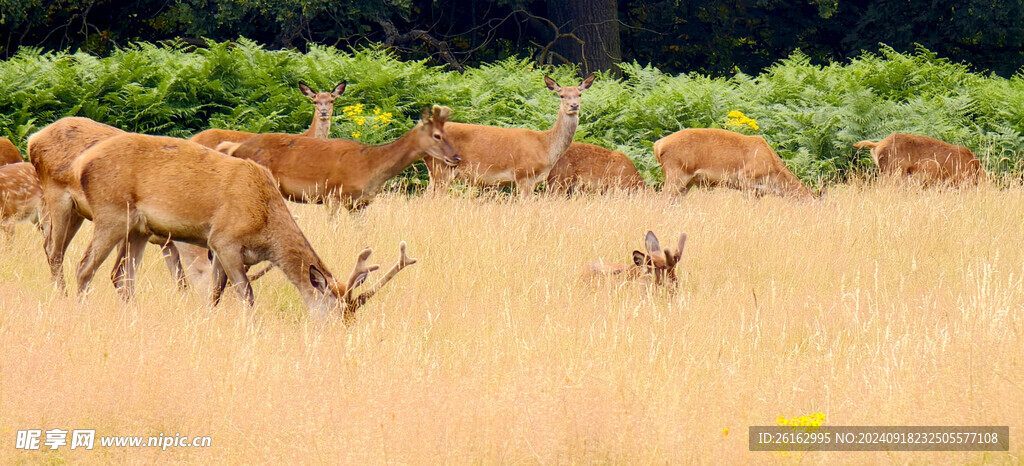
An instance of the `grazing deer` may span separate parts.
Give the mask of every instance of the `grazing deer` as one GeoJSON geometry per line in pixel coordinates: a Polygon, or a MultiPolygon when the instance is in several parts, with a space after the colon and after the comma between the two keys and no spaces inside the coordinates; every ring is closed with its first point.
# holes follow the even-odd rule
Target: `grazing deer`
{"type": "Polygon", "coordinates": [[[254,295],[245,271],[246,266],[267,260],[280,269],[297,289],[314,318],[323,318],[336,311],[348,317],[403,268],[417,262],[406,255],[404,242],[400,245],[401,255],[397,264],[369,291],[357,296],[355,290],[378,265],[366,265],[372,250],[366,249],[360,253],[355,267],[346,283],[339,283],[325,266],[295,222],[269,170],[251,161],[227,157],[213,150],[188,141],[167,137],[126,134],[99,143],[73,162],[73,172],[78,183],[76,202],[86,206],[95,226],[94,235],[78,270],[79,293],[88,290],[95,271],[116,245],[122,243],[128,252],[127,265],[114,278],[115,286],[124,299],[133,296],[134,279],[145,245],[151,236],[170,238],[209,248],[213,254],[213,283],[211,302],[217,304],[228,281],[248,306],[254,305],[254,295]]]}
{"type": "Polygon", "coordinates": [[[539,182],[546,179],[550,170],[570,145],[577,129],[581,93],[593,84],[595,76],[591,74],[577,86],[561,87],[547,75],[544,79],[548,88],[559,96],[561,100],[557,119],[553,127],[546,131],[536,131],[519,128],[505,128],[457,123],[449,123],[447,131],[452,144],[463,160],[456,168],[436,160],[425,160],[430,176],[431,191],[445,191],[454,177],[467,180],[479,185],[504,185],[515,184],[521,196],[530,196],[539,182]]]}
{"type": "Polygon", "coordinates": [[[281,193],[290,200],[301,202],[322,202],[332,199],[340,201],[349,209],[358,209],[368,204],[383,184],[425,156],[451,166],[457,165],[461,159],[448,141],[446,122],[451,112],[448,107],[434,106],[432,111],[425,109],[418,124],[404,135],[389,144],[372,146],[345,139],[322,140],[278,133],[272,133],[257,135],[240,144],[224,143],[217,148],[235,157],[252,160],[268,168],[278,181],[281,193]]]}
{"type": "Polygon", "coordinates": [[[803,197],[812,197],[811,193],[790,170],[764,139],[758,136],[748,136],[720,129],[684,129],[656,141],[653,146],[655,156],[664,169],[666,191],[685,194],[693,184],[723,185],[739,189],[752,189],[759,193],[766,191],[803,197]]]}
{"type": "Polygon", "coordinates": [[[879,142],[862,141],[852,146],[858,149],[869,148],[872,158],[883,174],[902,177],[915,177],[926,183],[976,184],[986,176],[977,157],[966,147],[950,144],[933,138],[917,135],[894,133],[879,142]]]}
{"type": "Polygon", "coordinates": [[[63,274],[63,258],[68,246],[80,227],[84,218],[73,201],[73,195],[78,183],[71,170],[71,163],[86,150],[98,143],[114,136],[128,134],[121,130],[83,117],[64,117],[30,136],[28,140],[28,156],[37,173],[42,194],[42,214],[44,221],[44,246],[53,281],[60,291],[66,289],[63,274]]]}
{"type": "MultiPolygon", "coordinates": [[[[299,83],[299,88],[304,95],[311,99],[314,105],[313,119],[310,128],[300,135],[322,139],[328,139],[331,124],[331,120],[334,110],[334,100],[343,93],[348,83],[342,81],[330,92],[315,92],[302,82],[299,83]]],[[[223,142],[241,142],[257,134],[243,131],[216,129],[208,129],[194,135],[190,140],[210,148],[215,148],[223,142]]]]}
{"type": "Polygon", "coordinates": [[[571,191],[575,190],[605,192],[610,189],[631,190],[639,190],[646,185],[636,168],[627,156],[621,152],[613,151],[591,144],[573,142],[551,169],[547,178],[548,189],[556,191],[571,191]]]}
{"type": "Polygon", "coordinates": [[[3,165],[22,162],[24,161],[19,150],[17,148],[8,138],[0,138],[0,165],[3,165]]]}
{"type": "Polygon", "coordinates": [[[646,253],[638,250],[633,251],[633,265],[607,264],[601,262],[591,264],[589,274],[591,278],[596,279],[604,277],[616,277],[623,281],[649,281],[653,279],[655,285],[675,284],[677,280],[675,269],[680,261],[687,237],[686,233],[681,234],[678,244],[678,249],[674,251],[669,248],[662,248],[654,232],[648,231],[645,236],[645,245],[646,253]]]}
{"type": "Polygon", "coordinates": [[[13,233],[14,224],[21,221],[30,221],[40,228],[40,211],[42,193],[34,167],[28,162],[19,162],[0,166],[0,229],[8,236],[13,233]]]}

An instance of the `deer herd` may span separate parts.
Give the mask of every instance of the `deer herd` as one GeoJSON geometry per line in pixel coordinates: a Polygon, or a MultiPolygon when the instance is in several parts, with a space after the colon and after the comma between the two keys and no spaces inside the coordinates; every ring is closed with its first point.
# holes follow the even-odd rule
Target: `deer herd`
{"type": "MultiPolygon", "coordinates": [[[[63,261],[68,246],[86,218],[94,223],[94,233],[76,273],[79,293],[87,291],[98,268],[114,249],[118,250],[111,281],[124,299],[133,297],[135,277],[147,242],[157,244],[179,286],[207,289],[214,305],[229,286],[249,308],[255,302],[250,282],[276,266],[297,289],[313,317],[322,319],[334,314],[348,318],[400,270],[415,263],[401,242],[398,262],[367,291],[356,295],[356,289],[380,266],[368,264],[371,249],[361,251],[348,278],[341,283],[318,256],[292,216],[285,201],[328,204],[331,209],[359,210],[372,201],[384,184],[421,159],[427,164],[432,194],[444,193],[455,178],[477,186],[513,186],[520,196],[531,196],[542,181],[553,191],[645,190],[646,184],[627,155],[590,144],[572,142],[579,123],[581,95],[594,83],[593,73],[575,86],[563,87],[545,75],[545,84],[561,101],[554,125],[547,132],[450,122],[451,109],[437,105],[424,110],[417,125],[390,144],[371,146],[348,139],[328,139],[335,100],[347,87],[343,81],[330,92],[316,92],[301,82],[298,89],[315,104],[312,124],[304,134],[256,133],[218,129],[205,130],[188,139],[130,133],[83,117],[64,117],[28,137],[28,163],[9,140],[0,137],[0,224],[8,233],[16,221],[32,221],[44,233],[44,248],[54,284],[64,291],[63,261]],[[254,272],[249,268],[263,261],[270,265],[254,272]]],[[[814,197],[763,138],[717,129],[684,129],[654,142],[653,151],[665,174],[664,192],[684,194],[694,185],[721,185],[751,191],[803,198],[814,197]]],[[[877,143],[864,140],[853,147],[868,148],[882,174],[917,178],[927,183],[978,183],[985,175],[977,158],[966,148],[922,136],[895,133],[877,143]]],[[[654,232],[646,232],[644,252],[634,250],[631,265],[592,263],[589,275],[664,285],[674,284],[687,234],[681,234],[676,248],[662,247],[654,232]]]]}

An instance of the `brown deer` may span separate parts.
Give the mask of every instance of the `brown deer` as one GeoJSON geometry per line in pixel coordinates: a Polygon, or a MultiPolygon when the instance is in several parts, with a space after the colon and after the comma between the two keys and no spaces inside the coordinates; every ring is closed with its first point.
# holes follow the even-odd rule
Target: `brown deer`
{"type": "Polygon", "coordinates": [[[14,144],[7,138],[0,138],[0,165],[3,165],[22,162],[24,161],[20,152],[14,144]]]}
{"type": "Polygon", "coordinates": [[[812,197],[811,192],[786,166],[782,160],[763,138],[756,136],[749,136],[719,129],[684,129],[656,141],[653,146],[655,156],[663,168],[665,176],[665,191],[673,193],[686,193],[693,184],[723,185],[739,189],[752,189],[760,194],[767,191],[800,197],[812,197]]]}
{"type": "Polygon", "coordinates": [[[42,193],[34,167],[28,162],[19,162],[0,166],[0,230],[9,237],[13,232],[14,224],[21,221],[30,221],[41,228],[40,219],[40,213],[42,193]]]}
{"type": "Polygon", "coordinates": [[[272,133],[257,135],[240,144],[224,143],[217,148],[235,157],[252,160],[268,168],[278,181],[281,193],[291,201],[319,203],[335,199],[349,209],[358,209],[368,204],[383,184],[425,156],[451,166],[457,165],[461,159],[448,140],[446,123],[451,111],[448,107],[434,106],[432,111],[425,109],[418,124],[399,139],[384,145],[372,146],[345,139],[322,140],[278,133],[272,133]]]}
{"type": "Polygon", "coordinates": [[[937,183],[960,184],[976,184],[986,176],[977,157],[967,148],[924,136],[898,133],[894,133],[879,142],[862,141],[852,146],[858,149],[869,148],[872,158],[883,174],[892,176],[917,178],[927,184],[937,183]]]}
{"type": "Polygon", "coordinates": [[[126,300],[133,295],[134,278],[145,246],[151,236],[170,238],[209,248],[213,254],[213,288],[210,301],[217,304],[228,281],[248,306],[254,305],[254,295],[245,271],[246,266],[267,260],[280,269],[297,288],[314,318],[323,318],[336,311],[349,316],[403,268],[417,262],[406,255],[404,242],[400,245],[401,255],[397,264],[369,291],[357,296],[354,291],[378,265],[366,265],[372,250],[366,248],[359,255],[354,269],[346,283],[339,283],[325,266],[295,222],[269,170],[251,161],[228,157],[192,142],[168,137],[125,134],[100,142],[72,163],[77,183],[75,202],[85,207],[95,226],[94,235],[78,270],[79,293],[88,290],[95,271],[115,246],[121,243],[128,252],[127,267],[113,277],[115,286],[126,300]]]}
{"type": "MultiPolygon", "coordinates": [[[[54,282],[58,289],[64,290],[63,255],[85,218],[72,199],[77,181],[72,178],[71,163],[88,148],[111,137],[128,133],[113,127],[83,117],[66,117],[55,122],[30,137],[28,143],[30,160],[38,176],[38,184],[42,194],[42,205],[40,211],[44,236],[44,246],[54,282]]],[[[188,283],[201,287],[208,281],[210,265],[206,250],[193,245],[154,240],[154,244],[160,245],[168,268],[182,286],[188,283]]],[[[114,276],[122,272],[123,262],[119,260],[115,264],[114,276]]],[[[125,251],[119,251],[119,257],[123,258],[125,251]]],[[[261,275],[268,270],[264,269],[256,274],[261,275]]]]}
{"type": "MultiPolygon", "coordinates": [[[[310,127],[300,135],[322,139],[328,139],[331,124],[331,120],[334,110],[334,102],[345,90],[347,83],[343,80],[330,92],[315,92],[302,82],[298,85],[301,92],[313,101],[314,107],[313,119],[310,127]]],[[[243,131],[216,129],[208,129],[194,135],[190,140],[210,148],[215,148],[223,142],[241,142],[257,134],[243,131]]]]}
{"type": "Polygon", "coordinates": [[[681,234],[678,244],[678,249],[662,248],[654,232],[648,231],[645,236],[645,247],[646,253],[636,250],[632,253],[633,265],[607,264],[600,262],[591,264],[588,274],[592,280],[607,277],[613,277],[622,281],[630,281],[649,282],[653,280],[654,285],[675,285],[677,281],[675,270],[680,261],[687,237],[686,233],[681,234]]]}
{"type": "Polygon", "coordinates": [[[447,131],[452,144],[463,160],[456,168],[437,160],[425,160],[430,176],[430,191],[444,192],[455,177],[481,185],[515,185],[521,196],[530,196],[539,182],[546,179],[550,170],[570,145],[577,129],[581,93],[593,84],[595,76],[591,74],[577,86],[561,87],[547,75],[544,79],[548,88],[559,96],[561,100],[557,119],[553,127],[546,131],[536,131],[519,128],[507,128],[457,123],[449,123],[447,131]]]}
{"type": "Polygon", "coordinates": [[[65,287],[63,272],[63,258],[68,246],[80,227],[84,218],[73,201],[73,195],[78,184],[71,169],[71,163],[86,150],[98,143],[114,136],[128,134],[121,130],[83,117],[64,117],[30,136],[28,140],[28,156],[37,173],[42,194],[42,214],[44,221],[44,246],[54,283],[62,291],[65,287]]]}
{"type": "Polygon", "coordinates": [[[631,190],[639,190],[647,185],[629,158],[621,152],[613,151],[591,144],[573,142],[551,169],[547,178],[548,189],[558,192],[567,191],[588,191],[605,192],[610,189],[631,190]]]}

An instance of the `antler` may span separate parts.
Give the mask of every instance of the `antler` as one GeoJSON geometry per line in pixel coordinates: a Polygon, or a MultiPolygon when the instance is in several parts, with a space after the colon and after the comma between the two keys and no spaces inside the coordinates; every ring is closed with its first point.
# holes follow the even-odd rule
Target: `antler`
{"type": "Polygon", "coordinates": [[[369,273],[379,269],[379,264],[367,265],[368,259],[372,253],[372,249],[366,247],[359,255],[356,263],[347,281],[345,294],[344,298],[347,303],[351,303],[354,289],[360,286],[366,279],[369,273]]]}
{"type": "MultiPolygon", "coordinates": [[[[417,263],[417,259],[407,256],[406,251],[406,244],[403,240],[400,244],[400,259],[383,277],[368,290],[352,300],[351,296],[352,288],[351,286],[346,293],[346,316],[354,313],[357,308],[361,306],[368,300],[400,271],[407,266],[417,263]]],[[[363,251],[367,258],[369,249],[363,251]]],[[[360,258],[362,262],[365,258],[361,255],[360,258]]],[[[371,270],[376,270],[376,266],[371,270]]]]}
{"type": "Polygon", "coordinates": [[[449,118],[451,111],[450,107],[435,105],[433,107],[433,116],[434,120],[445,120],[445,121],[449,118]]]}

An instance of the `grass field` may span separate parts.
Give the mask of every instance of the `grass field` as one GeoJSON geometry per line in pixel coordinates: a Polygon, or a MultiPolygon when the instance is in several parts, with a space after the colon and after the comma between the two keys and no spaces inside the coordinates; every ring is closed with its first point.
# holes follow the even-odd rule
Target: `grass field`
{"type": "MultiPolygon", "coordinates": [[[[729,190],[700,191],[674,201],[655,193],[570,199],[440,198],[383,196],[362,214],[332,217],[320,206],[293,205],[301,227],[335,274],[345,278],[362,246],[373,246],[375,261],[388,268],[397,258],[400,239],[420,262],[402,272],[362,310],[354,324],[319,326],[307,319],[296,291],[276,271],[255,284],[258,306],[251,319],[233,297],[211,312],[200,295],[177,293],[155,249],[147,253],[136,303],[120,304],[107,277],[110,260],[84,304],[51,291],[39,234],[24,224],[0,248],[0,462],[292,462],[496,463],[832,462],[845,463],[1020,463],[1024,422],[1024,188],[939,190],[857,184],[833,188],[822,201],[801,202],[771,197],[757,199],[729,190]],[[1010,453],[749,453],[746,427],[821,412],[827,425],[1010,425],[1010,453]],[[627,262],[649,228],[666,241],[688,232],[676,293],[617,283],[590,283],[582,278],[588,263],[599,259],[627,262]],[[28,452],[13,449],[18,429],[95,429],[98,435],[200,435],[213,437],[206,449],[105,448],[28,452]]],[[[77,262],[92,231],[86,226],[68,256],[77,262]]]]}

